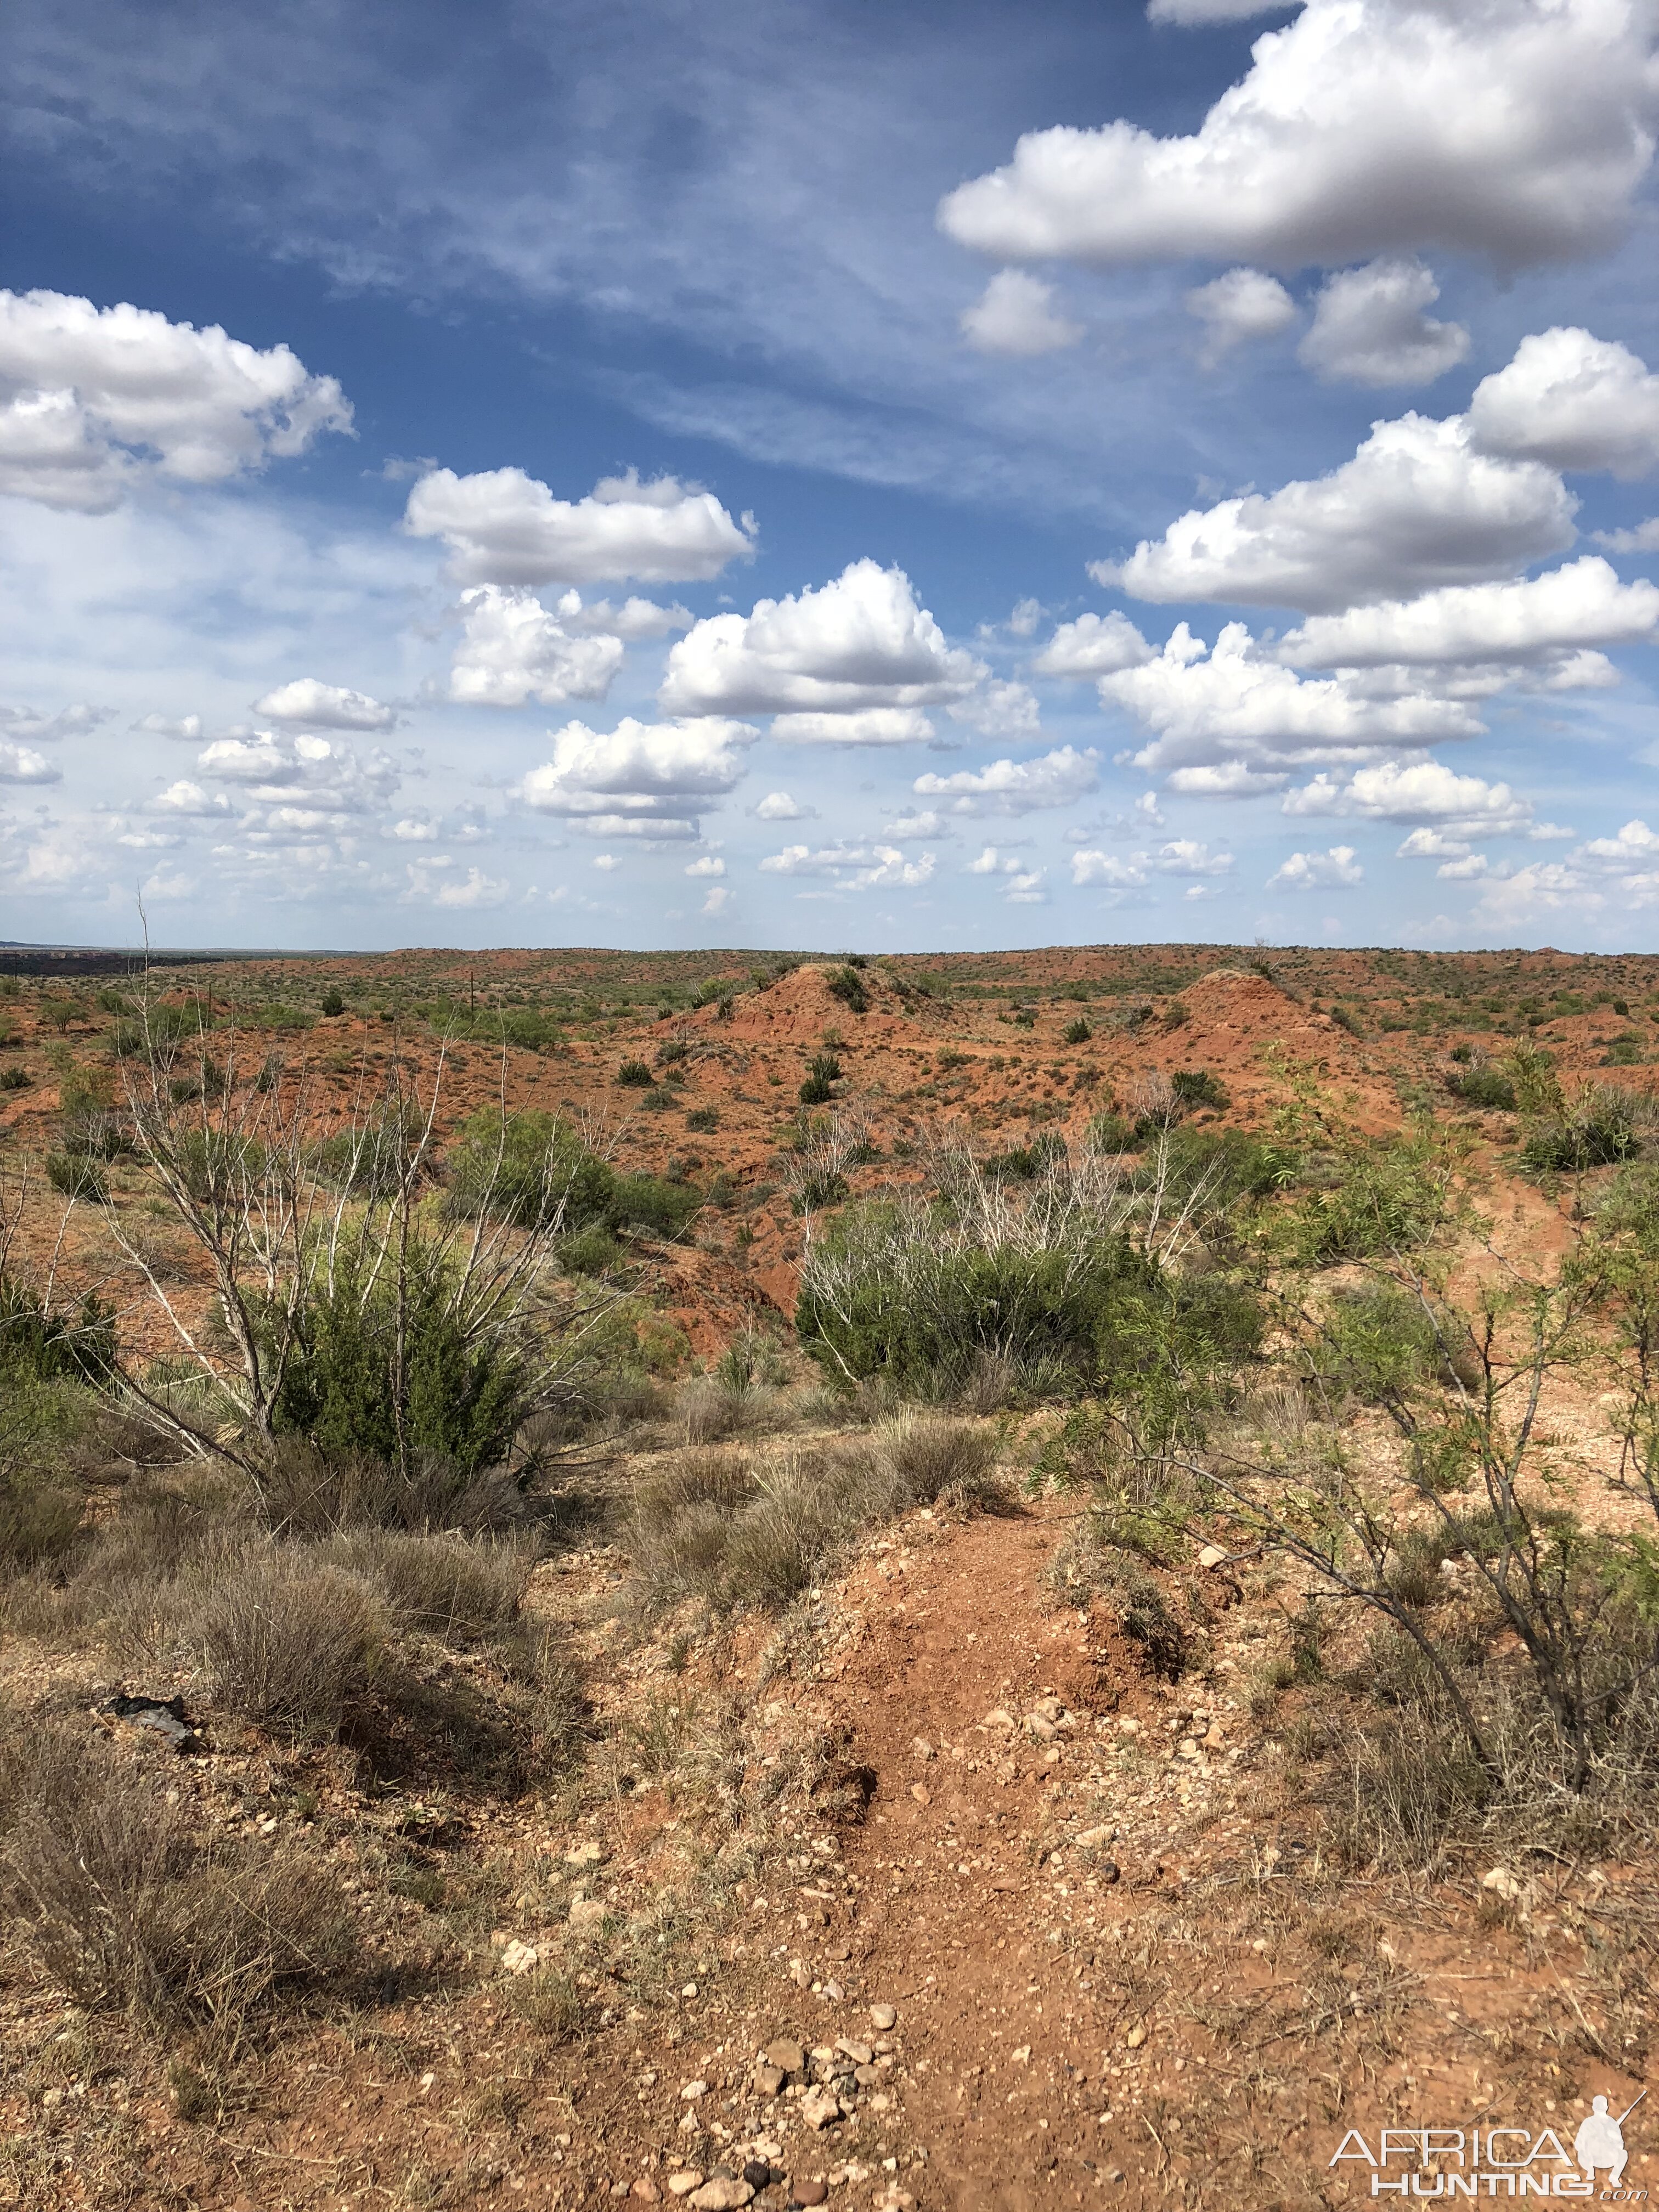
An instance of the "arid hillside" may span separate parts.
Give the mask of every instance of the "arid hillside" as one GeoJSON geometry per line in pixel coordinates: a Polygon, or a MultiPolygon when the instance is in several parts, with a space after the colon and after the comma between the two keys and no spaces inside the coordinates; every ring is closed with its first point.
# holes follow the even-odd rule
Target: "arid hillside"
{"type": "MultiPolygon", "coordinates": [[[[1659,960],[1158,946],[884,960],[569,952],[205,961],[179,969],[0,974],[0,2206],[63,2207],[739,2207],[1337,2206],[1406,2193],[1562,2193],[1594,2098],[1623,2115],[1652,2080],[1659,1703],[1659,960]]],[[[1651,2185],[1650,2100],[1626,2120],[1626,2190],[1651,2185]]]]}

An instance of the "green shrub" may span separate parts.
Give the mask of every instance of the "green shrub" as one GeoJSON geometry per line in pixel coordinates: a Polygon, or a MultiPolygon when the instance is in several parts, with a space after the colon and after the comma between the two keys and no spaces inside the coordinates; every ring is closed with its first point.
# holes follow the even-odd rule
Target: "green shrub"
{"type": "Polygon", "coordinates": [[[1065,1139],[1053,1132],[1038,1134],[1026,1146],[1011,1148],[1006,1153],[994,1156],[986,1163],[985,1173],[989,1176],[1030,1182],[1062,1163],[1067,1158],[1065,1139]]]}
{"type": "Polygon", "coordinates": [[[801,1104],[811,1106],[826,1103],[834,1097],[833,1085],[842,1074],[841,1064],[833,1051],[820,1051],[809,1061],[807,1074],[799,1087],[799,1095],[801,1104]]]}
{"type": "Polygon", "coordinates": [[[1375,1258],[1419,1250],[1446,1227],[1452,1209],[1451,1163],[1431,1131],[1420,1127],[1403,1136],[1350,1141],[1339,1156],[1334,1188],[1305,1193],[1277,1224],[1290,1257],[1306,1264],[1322,1265],[1341,1260],[1375,1258]]]}
{"type": "Polygon", "coordinates": [[[713,1133],[720,1127],[720,1116],[717,1109],[710,1106],[694,1109],[686,1115],[686,1126],[688,1130],[701,1133],[713,1133]]]}
{"type": "Polygon", "coordinates": [[[1329,1388],[1349,1392],[1370,1403],[1398,1404],[1413,1387],[1431,1376],[1449,1372],[1449,1342],[1443,1350],[1433,1316],[1419,1298],[1389,1285],[1380,1284],[1337,1290],[1325,1305],[1310,1351],[1315,1374],[1329,1388]]]}
{"type": "Polygon", "coordinates": [[[502,1459],[533,1398],[533,1373],[527,1348],[507,1334],[471,1340],[457,1310],[453,1276],[436,1254],[416,1244],[409,1251],[403,1314],[387,1278],[374,1278],[365,1249],[347,1246],[337,1255],[331,1282],[319,1287],[303,1306],[275,1408],[275,1428],[310,1438],[329,1455],[363,1454],[400,1464],[410,1453],[430,1453],[471,1474],[502,1459]],[[402,1372],[398,1374],[399,1327],[402,1333],[402,1372]]]}
{"type": "Polygon", "coordinates": [[[0,1070],[0,1092],[16,1091],[32,1085],[32,1079],[27,1070],[21,1066],[0,1070]]]}
{"type": "Polygon", "coordinates": [[[1136,1148],[1139,1141],[1135,1127],[1129,1119],[1115,1110],[1106,1110],[1091,1116],[1085,1132],[1085,1142],[1092,1150],[1103,1154],[1117,1154],[1136,1148]]]}
{"type": "Polygon", "coordinates": [[[320,1001],[321,1012],[326,1017],[337,1018],[343,1014],[346,1007],[343,994],[337,987],[329,987],[323,994],[320,1001]]]}
{"type": "Polygon", "coordinates": [[[41,1383],[75,1379],[98,1386],[112,1376],[116,1346],[114,1310],[89,1292],[73,1306],[47,1309],[32,1289],[0,1272],[0,1383],[8,1379],[15,1385],[24,1377],[41,1383]]]}
{"type": "Polygon", "coordinates": [[[49,1184],[65,1197],[90,1203],[108,1204],[110,1194],[107,1175],[96,1158],[80,1153],[52,1152],[47,1155],[46,1170],[49,1184]]]}
{"type": "Polygon", "coordinates": [[[1170,1076],[1170,1089],[1176,1103],[1183,1109],[1189,1110],[1200,1107],[1223,1111],[1230,1103],[1229,1094],[1215,1076],[1206,1070],[1177,1070],[1170,1076]]]}
{"type": "Polygon", "coordinates": [[[1516,1085],[1509,1077],[1489,1066],[1472,1066],[1466,1072],[1448,1076],[1445,1082],[1448,1091],[1463,1103],[1481,1109],[1515,1111],[1517,1103],[1516,1085]]]}
{"type": "Polygon", "coordinates": [[[1201,1194],[1206,1211],[1221,1212],[1242,1197],[1264,1197],[1295,1182],[1299,1159],[1294,1148],[1233,1129],[1200,1129],[1178,1124],[1164,1138],[1159,1158],[1144,1171],[1147,1180],[1161,1176],[1169,1202],[1180,1206],[1201,1194]]]}
{"type": "Polygon", "coordinates": [[[825,980],[827,988],[854,1014],[862,1015],[868,1012],[871,1002],[864,981],[858,967],[850,963],[830,972],[825,980]]]}
{"type": "Polygon", "coordinates": [[[612,1170],[588,1152],[568,1126],[550,1114],[532,1109],[506,1116],[483,1109],[464,1123],[448,1158],[452,1202],[459,1212],[470,1214],[485,1207],[526,1229],[541,1226],[562,1212],[563,1224],[574,1232],[605,1218],[615,1179],[612,1170]]]}
{"type": "Polygon", "coordinates": [[[1079,1046],[1089,1042],[1093,1036],[1092,1027],[1086,1018],[1079,1016],[1067,1024],[1062,1030],[1062,1042],[1070,1046],[1079,1046]]]}
{"type": "Polygon", "coordinates": [[[118,1019],[112,1030],[110,1041],[112,1052],[118,1058],[144,1055],[162,1060],[185,1039],[199,1037],[211,1024],[204,1006],[194,998],[182,1001],[158,1001],[139,1013],[118,1019]]]}
{"type": "Polygon", "coordinates": [[[595,1223],[573,1235],[561,1239],[558,1247],[559,1261],[568,1273],[598,1279],[626,1263],[627,1253],[613,1234],[601,1223],[595,1223]]]}
{"type": "Polygon", "coordinates": [[[622,1062],[618,1068],[616,1079],[621,1086],[647,1089],[653,1087],[655,1079],[648,1063],[638,1058],[630,1058],[622,1062]]]}
{"type": "Polygon", "coordinates": [[[1587,1085],[1578,1097],[1558,1114],[1529,1124],[1520,1151],[1522,1164],[1534,1170],[1575,1173],[1634,1158],[1643,1147],[1638,1117],[1647,1120],[1641,1106],[1626,1092],[1610,1085],[1587,1085]]]}
{"type": "Polygon", "coordinates": [[[564,1030],[552,1013],[539,1008],[502,1009],[495,1016],[495,1024],[504,1042],[510,1046],[544,1054],[554,1050],[564,1042],[564,1030]]]}
{"type": "Polygon", "coordinates": [[[1155,1273],[1122,1233],[1097,1233],[1083,1247],[1031,1250],[1008,1241],[989,1249],[952,1242],[902,1208],[880,1203],[847,1209],[810,1254],[795,1317],[803,1343],[833,1379],[866,1381],[880,1376],[904,1395],[934,1398],[965,1384],[980,1354],[995,1354],[1018,1367],[1046,1361],[1082,1382],[1094,1371],[1101,1351],[1119,1332],[1126,1304],[1151,1285],[1155,1273]]]}

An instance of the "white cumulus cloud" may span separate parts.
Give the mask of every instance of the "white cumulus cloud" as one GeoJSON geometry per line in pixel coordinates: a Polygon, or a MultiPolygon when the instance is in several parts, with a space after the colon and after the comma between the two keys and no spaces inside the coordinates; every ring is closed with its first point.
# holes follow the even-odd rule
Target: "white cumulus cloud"
{"type": "Polygon", "coordinates": [[[134,720],[131,726],[135,734],[159,737],[179,742],[200,744],[204,726],[201,716],[194,714],[172,719],[155,712],[150,712],[134,720]]]}
{"type": "Polygon", "coordinates": [[[1356,860],[1354,848],[1338,845],[1323,853],[1293,852],[1268,879],[1267,888],[1293,890],[1308,890],[1356,887],[1364,878],[1364,869],[1356,860]]]}
{"type": "Polygon", "coordinates": [[[1073,345],[1083,335],[1083,326],[1054,312],[1052,285],[1021,270],[1005,270],[994,276],[981,299],[963,313],[958,322],[965,340],[976,350],[989,355],[1016,358],[1035,357],[1073,345]]]}
{"type": "MultiPolygon", "coordinates": [[[[963,698],[988,672],[969,653],[950,647],[933,616],[918,605],[908,576],[867,558],[851,563],[838,579],[779,600],[762,599],[748,616],[724,614],[701,621],[672,648],[659,698],[665,711],[677,714],[866,714],[872,710],[920,708],[963,698]]],[[[872,741],[850,733],[848,742],[872,741]]]]}
{"type": "Polygon", "coordinates": [[[816,816],[817,809],[796,802],[789,793],[781,791],[767,793],[751,811],[756,817],[763,821],[791,821],[809,818],[816,816]]]}
{"type": "Polygon", "coordinates": [[[1659,377],[1623,344],[1597,339],[1581,327],[1558,327],[1523,337],[1510,363],[1477,386],[1468,414],[1474,439],[1487,453],[1545,463],[1560,471],[1607,471],[1625,479],[1644,475],[1659,461],[1659,377]]]}
{"type": "Polygon", "coordinates": [[[556,581],[570,584],[631,580],[652,584],[711,580],[732,560],[753,555],[755,526],[750,516],[735,521],[713,494],[669,477],[643,483],[634,474],[602,480],[587,496],[575,501],[557,500],[548,485],[514,466],[461,477],[445,468],[423,476],[410,490],[404,525],[412,536],[441,538],[449,549],[451,572],[461,583],[536,586],[556,581]]]}
{"type": "Polygon", "coordinates": [[[293,680],[268,692],[255,702],[253,711],[267,719],[290,725],[346,731],[383,732],[396,726],[397,710],[361,692],[325,684],[313,677],[293,680]]]}
{"type": "MultiPolygon", "coordinates": [[[[1653,155],[1650,9],[1617,0],[1510,0],[1457,7],[1441,0],[1310,0],[1294,21],[1255,40],[1249,71],[1216,100],[1196,132],[1163,138],[1123,118],[1091,129],[1065,125],[1027,133],[1005,167],[959,186],[940,203],[939,223],[957,241],[1007,263],[1064,257],[1105,264],[1195,257],[1276,266],[1329,265],[1437,246],[1513,265],[1601,251],[1617,234],[1653,155]]],[[[1173,0],[1172,20],[1216,20],[1210,0],[1173,0]]]]}
{"type": "Polygon", "coordinates": [[[1504,782],[1491,782],[1474,774],[1459,773],[1434,760],[1389,761],[1361,767],[1346,779],[1322,774],[1302,788],[1285,793],[1281,810],[1291,816],[1347,816],[1400,823],[1416,823],[1491,835],[1526,830],[1533,821],[1533,808],[1504,782]]]}
{"type": "Polygon", "coordinates": [[[1103,616],[1090,612],[1060,626],[1031,663],[1033,672],[1042,676],[1072,678],[1104,675],[1143,664],[1152,657],[1155,650],[1122,612],[1113,611],[1103,616]]]}
{"type": "Polygon", "coordinates": [[[211,325],[202,330],[125,302],[101,310],[88,299],[38,289],[23,295],[0,290],[0,490],[58,508],[90,514],[112,512],[147,472],[195,484],[216,483],[262,465],[270,458],[301,454],[323,431],[349,432],[352,410],[333,377],[313,375],[286,344],[260,350],[211,325]]]}
{"type": "Polygon", "coordinates": [[[899,848],[881,843],[866,844],[844,840],[830,847],[814,849],[803,844],[787,847],[779,854],[763,858],[758,866],[763,872],[793,877],[826,877],[850,888],[915,888],[928,882],[936,868],[936,857],[930,854],[909,860],[899,848]]]}
{"type": "Polygon", "coordinates": [[[1158,657],[1144,665],[1098,679],[1102,702],[1121,705],[1155,736],[1133,758],[1149,775],[1232,767],[1252,775],[1281,771],[1301,761],[1362,755],[1384,747],[1425,746],[1437,738],[1478,734],[1481,726],[1460,702],[1417,695],[1377,699],[1358,696],[1338,679],[1305,679],[1262,656],[1244,624],[1228,624],[1211,653],[1182,623],[1158,657]]]}
{"type": "Polygon", "coordinates": [[[516,708],[532,697],[544,704],[604,698],[623,662],[624,647],[619,637],[605,635],[573,635],[530,591],[485,585],[464,592],[459,599],[464,634],[453,658],[448,684],[448,698],[459,703],[516,708]]]}
{"type": "Polygon", "coordinates": [[[873,707],[847,712],[798,712],[778,714],[771,724],[771,735],[779,740],[799,744],[883,746],[905,744],[932,740],[935,726],[926,713],[917,708],[873,707]]]}
{"type": "Polygon", "coordinates": [[[1144,540],[1121,566],[1092,564],[1097,580],[1154,602],[1202,600],[1333,611],[1375,599],[1407,597],[1440,586],[1511,576],[1573,543],[1575,503],[1554,469],[1534,459],[1504,458],[1479,450],[1462,416],[1438,422],[1413,413],[1377,423],[1352,459],[1318,479],[1291,482],[1272,495],[1249,493],[1181,516],[1159,540],[1144,540]]]}
{"type": "Polygon", "coordinates": [[[1110,854],[1094,848],[1074,852],[1070,857],[1073,884],[1081,887],[1100,884],[1116,890],[1133,890],[1145,888],[1147,881],[1147,867],[1145,855],[1122,856],[1110,854]]]}
{"type": "Polygon", "coordinates": [[[918,797],[949,800],[951,812],[965,815],[1018,815],[1035,810],[1066,805],[1097,787],[1097,756],[1092,749],[1079,751],[1068,744],[1023,762],[1004,757],[980,770],[959,770],[948,775],[927,772],[915,780],[912,787],[918,797]]]}
{"type": "Polygon", "coordinates": [[[62,770],[34,748],[0,738],[0,781],[33,785],[62,781],[62,770]]]}
{"type": "Polygon", "coordinates": [[[550,759],[528,772],[519,787],[519,797],[532,811],[568,817],[592,835],[664,836],[696,835],[698,811],[733,789],[745,770],[744,750],[758,733],[741,723],[720,720],[644,724],[629,716],[611,732],[600,733],[575,720],[555,734],[550,759]]]}
{"type": "Polygon", "coordinates": [[[1607,562],[1592,555],[1531,580],[1447,587],[1411,599],[1359,606],[1340,614],[1313,617],[1280,640],[1273,657],[1292,666],[1360,667],[1533,661],[1583,647],[1646,641],[1659,625],[1659,587],[1644,580],[1624,585],[1607,562]]]}
{"type": "Polygon", "coordinates": [[[50,714],[21,706],[0,705],[0,732],[15,740],[33,744],[58,742],[65,738],[89,734],[111,718],[113,710],[77,702],[50,714]]]}
{"type": "MultiPolygon", "coordinates": [[[[392,794],[401,778],[394,763],[378,748],[362,757],[338,739],[307,734],[258,732],[218,739],[204,749],[196,765],[207,778],[240,788],[255,805],[291,805],[302,796],[313,809],[335,816],[368,813],[392,794]]],[[[283,826],[295,826],[292,817],[283,817],[283,826]]]]}
{"type": "Polygon", "coordinates": [[[1202,324],[1205,331],[1204,358],[1212,366],[1239,344],[1267,339],[1280,333],[1296,321],[1298,311],[1291,295],[1278,278],[1254,268],[1237,267],[1185,294],[1185,308],[1202,324]]]}
{"type": "Polygon", "coordinates": [[[1468,356],[1469,332],[1460,325],[1435,319],[1425,312],[1438,298],[1438,287],[1431,271],[1416,257],[1387,257],[1331,276],[1318,296],[1314,320],[1297,349],[1302,361],[1323,378],[1373,386],[1417,386],[1434,380],[1468,356]]]}

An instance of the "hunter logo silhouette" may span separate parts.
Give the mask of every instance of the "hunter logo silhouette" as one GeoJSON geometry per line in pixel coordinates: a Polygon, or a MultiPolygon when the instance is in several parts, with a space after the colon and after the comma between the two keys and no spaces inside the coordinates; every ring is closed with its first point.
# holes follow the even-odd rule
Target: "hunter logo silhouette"
{"type": "Polygon", "coordinates": [[[1593,2179],[1596,2168],[1609,2169],[1608,2184],[1616,2188],[1621,2182],[1628,2156],[1622,2136],[1622,2124],[1646,2094],[1645,2089],[1617,2119],[1609,2114],[1607,2097],[1597,2094],[1593,2100],[1591,2113],[1581,2123],[1574,2139],[1574,2155],[1587,2179],[1593,2179]]]}

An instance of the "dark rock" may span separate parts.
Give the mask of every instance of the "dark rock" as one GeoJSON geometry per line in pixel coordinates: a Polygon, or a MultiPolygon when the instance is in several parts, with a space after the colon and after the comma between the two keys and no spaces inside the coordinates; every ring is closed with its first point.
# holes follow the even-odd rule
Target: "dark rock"
{"type": "Polygon", "coordinates": [[[1100,1863],[1096,1870],[1098,1881],[1109,1885],[1115,1883],[1120,1879],[1121,1870],[1116,1863],[1108,1860],[1100,1863]]]}
{"type": "Polygon", "coordinates": [[[100,1710],[107,1714],[153,1731],[181,1753],[200,1751],[203,1745],[186,1719],[181,1693],[167,1699],[120,1692],[108,1699],[100,1710]]]}

